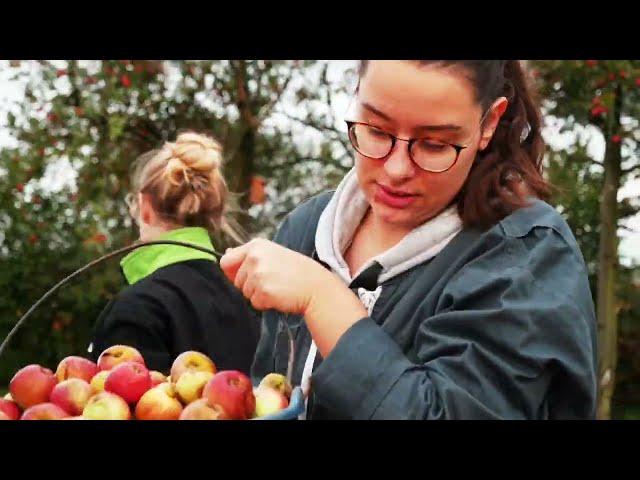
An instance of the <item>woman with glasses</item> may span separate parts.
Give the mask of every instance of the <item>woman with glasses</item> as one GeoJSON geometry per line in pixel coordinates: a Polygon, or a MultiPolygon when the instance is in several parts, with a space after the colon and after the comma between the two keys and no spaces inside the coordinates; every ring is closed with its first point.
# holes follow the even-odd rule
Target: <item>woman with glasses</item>
{"type": "Polygon", "coordinates": [[[258,239],[227,252],[220,262],[224,271],[255,307],[264,311],[262,332],[251,374],[258,378],[271,371],[286,371],[289,350],[283,320],[292,328],[297,359],[291,371],[293,382],[308,391],[306,419],[587,419],[594,418],[596,393],[596,323],[585,263],[571,231],[558,213],[546,201],[550,189],[542,175],[543,144],[540,113],[519,61],[420,61],[362,61],[353,111],[347,122],[347,133],[354,150],[354,166],[335,190],[312,198],[293,211],[282,224],[273,242],[258,239]]]}
{"type": "MultiPolygon", "coordinates": [[[[129,285],[106,306],[97,322],[94,340],[90,349],[95,360],[107,347],[120,344],[135,347],[143,356],[148,368],[168,374],[175,358],[182,352],[194,350],[208,355],[220,370],[239,370],[249,374],[259,334],[246,300],[214,264],[215,259],[212,255],[182,246],[157,244],[138,248],[121,260],[122,273],[129,285]]],[[[178,136],[175,142],[167,142],[159,149],[148,152],[138,159],[132,178],[133,191],[128,197],[130,212],[139,227],[141,241],[168,240],[187,242],[209,249],[213,248],[210,233],[223,230],[241,242],[241,235],[230,225],[226,215],[228,201],[226,184],[220,170],[222,160],[221,147],[214,139],[188,131],[178,136]]]]}

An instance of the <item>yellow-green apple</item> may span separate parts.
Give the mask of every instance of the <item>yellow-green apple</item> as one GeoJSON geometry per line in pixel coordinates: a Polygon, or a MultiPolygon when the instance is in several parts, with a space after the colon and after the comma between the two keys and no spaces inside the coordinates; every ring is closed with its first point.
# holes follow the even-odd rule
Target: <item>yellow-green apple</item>
{"type": "Polygon", "coordinates": [[[144,393],[150,389],[152,385],[151,378],[149,372],[145,366],[136,362],[124,362],[112,369],[106,379],[105,384],[105,391],[118,395],[128,403],[133,404],[137,403],[144,393]]]}
{"type": "Polygon", "coordinates": [[[231,419],[238,420],[244,420],[251,417],[255,409],[255,398],[251,381],[246,375],[239,371],[229,370],[219,372],[206,384],[202,396],[206,399],[209,406],[219,405],[227,414],[231,419]]]}
{"type": "Polygon", "coordinates": [[[20,410],[16,403],[12,401],[4,399],[0,399],[0,411],[4,414],[11,420],[18,420],[20,416],[20,410]]]}
{"type": "Polygon", "coordinates": [[[14,402],[13,398],[10,393],[7,393],[3,398],[6,400],[14,402]]]}
{"type": "Polygon", "coordinates": [[[48,402],[51,392],[57,383],[56,378],[52,371],[39,365],[33,364],[21,369],[15,374],[10,382],[10,393],[15,402],[24,410],[34,405],[48,402]]]}
{"type": "Polygon", "coordinates": [[[92,396],[87,403],[82,413],[83,418],[91,420],[129,420],[131,417],[131,411],[125,400],[113,393],[105,391],[92,396]]]}
{"type": "Polygon", "coordinates": [[[25,410],[21,416],[21,420],[58,420],[70,416],[69,413],[53,403],[47,402],[32,406],[25,410]]]}
{"type": "Polygon", "coordinates": [[[177,398],[177,393],[175,388],[170,382],[165,382],[150,389],[141,397],[136,406],[135,413],[136,420],[178,420],[183,409],[182,405],[177,398]]]}
{"type": "Polygon", "coordinates": [[[63,418],[62,420],[87,420],[81,415],[78,416],[68,417],[63,418]]]}
{"type": "Polygon", "coordinates": [[[212,379],[214,375],[213,373],[205,371],[200,371],[188,370],[181,375],[175,385],[179,399],[185,404],[188,404],[201,398],[204,387],[208,381],[212,379]]]}
{"type": "Polygon", "coordinates": [[[194,401],[185,407],[180,416],[179,420],[230,420],[230,418],[223,409],[219,405],[209,406],[205,398],[194,401]]]}
{"type": "Polygon", "coordinates": [[[289,402],[286,396],[278,390],[267,386],[263,386],[255,389],[255,408],[254,417],[260,417],[274,413],[287,408],[289,402]]]}
{"type": "Polygon", "coordinates": [[[155,386],[165,382],[167,382],[167,377],[162,373],[158,371],[150,371],[150,374],[152,382],[152,386],[156,387],[155,386]]]}
{"type": "Polygon", "coordinates": [[[110,372],[110,370],[102,370],[97,373],[91,380],[90,384],[94,393],[98,393],[104,391],[105,387],[104,387],[106,379],[110,372]]]}
{"type": "Polygon", "coordinates": [[[70,378],[78,378],[83,380],[86,382],[90,382],[93,377],[98,371],[98,366],[93,362],[85,358],[77,356],[68,356],[61,361],[58,366],[56,372],[56,377],[58,382],[61,382],[70,378]]]}
{"type": "Polygon", "coordinates": [[[54,388],[50,396],[50,401],[64,410],[74,417],[81,414],[89,399],[94,393],[91,386],[85,381],[79,378],[70,378],[57,384],[54,388]]]}
{"type": "Polygon", "coordinates": [[[268,373],[261,381],[258,388],[265,387],[269,387],[277,390],[288,398],[290,398],[292,390],[292,386],[287,379],[286,376],[278,373],[268,373]]]}
{"type": "Polygon", "coordinates": [[[180,354],[173,362],[170,373],[171,380],[173,383],[177,383],[181,375],[185,372],[190,370],[197,371],[204,371],[216,374],[216,367],[213,361],[208,356],[196,351],[187,351],[180,354]]]}
{"type": "Polygon", "coordinates": [[[125,362],[136,362],[146,366],[146,365],[142,356],[138,350],[132,347],[124,345],[115,345],[108,348],[101,353],[98,359],[97,364],[99,370],[110,370],[119,364],[125,362]]]}

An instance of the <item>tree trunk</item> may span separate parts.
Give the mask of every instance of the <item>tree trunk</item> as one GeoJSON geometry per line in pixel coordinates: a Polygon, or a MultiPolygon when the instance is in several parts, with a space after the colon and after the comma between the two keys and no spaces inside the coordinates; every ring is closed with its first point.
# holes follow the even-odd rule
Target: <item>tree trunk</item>
{"type": "MultiPolygon", "coordinates": [[[[230,62],[235,75],[236,85],[236,105],[240,114],[239,123],[239,135],[234,153],[227,165],[226,173],[231,191],[239,195],[238,205],[243,211],[250,207],[248,195],[252,177],[255,169],[255,156],[257,133],[259,125],[259,120],[253,110],[247,83],[246,61],[239,60],[230,62]]],[[[244,216],[239,220],[243,228],[251,231],[251,227],[247,223],[249,218],[244,216]]]]}
{"type": "Polygon", "coordinates": [[[611,419],[611,406],[615,383],[615,375],[617,359],[617,333],[616,276],[618,265],[617,238],[617,223],[618,217],[617,194],[620,186],[621,166],[621,149],[620,142],[612,142],[612,135],[619,131],[623,97],[622,87],[618,84],[612,114],[612,123],[606,135],[607,143],[604,165],[604,182],[600,207],[600,229],[599,262],[597,298],[599,373],[599,390],[597,412],[597,419],[611,419]]]}

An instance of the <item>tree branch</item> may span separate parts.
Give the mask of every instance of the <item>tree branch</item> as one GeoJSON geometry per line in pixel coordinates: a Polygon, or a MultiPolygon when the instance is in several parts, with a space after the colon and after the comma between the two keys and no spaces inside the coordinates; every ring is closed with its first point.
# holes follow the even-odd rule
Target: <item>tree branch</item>
{"type": "Polygon", "coordinates": [[[621,224],[619,224],[618,227],[619,228],[624,230],[630,233],[636,234],[640,234],[640,230],[637,230],[621,224]]]}
{"type": "Polygon", "coordinates": [[[329,131],[337,135],[334,140],[338,141],[347,152],[350,146],[349,142],[344,139],[344,133],[335,127],[331,125],[319,125],[307,119],[301,119],[284,112],[280,112],[286,117],[301,124],[315,129],[320,132],[329,131]]]}
{"type": "Polygon", "coordinates": [[[622,169],[621,172],[622,175],[625,175],[633,172],[637,170],[640,171],[640,162],[639,164],[626,169],[622,169]]]}
{"type": "Polygon", "coordinates": [[[291,120],[295,121],[306,126],[313,128],[319,131],[330,131],[337,134],[341,135],[344,133],[335,127],[330,125],[319,125],[307,119],[302,119],[294,116],[290,114],[283,112],[279,112],[291,120]]]}
{"type": "Polygon", "coordinates": [[[232,60],[230,63],[236,82],[236,91],[235,102],[241,117],[247,126],[254,130],[258,128],[259,123],[250,106],[251,101],[248,90],[246,74],[246,62],[243,60],[232,60]]]}
{"type": "Polygon", "coordinates": [[[321,85],[325,86],[326,88],[327,99],[327,103],[330,108],[332,108],[333,104],[332,98],[331,87],[329,83],[327,75],[328,69],[328,63],[325,63],[322,72],[320,82],[321,80],[321,85]]]}
{"type": "Polygon", "coordinates": [[[69,62],[68,69],[68,75],[72,89],[71,94],[69,98],[73,100],[74,107],[80,107],[82,103],[81,100],[80,91],[77,84],[78,80],[78,64],[77,60],[73,60],[69,62]]]}
{"type": "MultiPolygon", "coordinates": [[[[297,166],[302,165],[308,162],[317,162],[322,161],[318,158],[305,157],[307,158],[296,158],[281,162],[275,165],[270,165],[269,168],[273,171],[278,171],[286,168],[287,169],[297,166]]],[[[344,156],[339,158],[334,159],[330,165],[336,167],[342,168],[341,162],[347,158],[348,158],[348,154],[344,156]]]]}
{"type": "Polygon", "coordinates": [[[271,111],[278,102],[282,96],[288,85],[293,76],[291,71],[284,81],[282,86],[276,90],[276,95],[274,99],[267,104],[263,106],[260,110],[258,114],[259,120],[261,123],[264,118],[268,117],[271,111]]]}

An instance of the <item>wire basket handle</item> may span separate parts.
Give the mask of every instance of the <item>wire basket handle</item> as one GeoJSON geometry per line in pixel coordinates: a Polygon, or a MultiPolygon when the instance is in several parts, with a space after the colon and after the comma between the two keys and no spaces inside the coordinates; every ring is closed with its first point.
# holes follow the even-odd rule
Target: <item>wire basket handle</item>
{"type": "MultiPolygon", "coordinates": [[[[170,240],[156,240],[152,241],[140,242],[133,245],[121,248],[96,259],[92,261],[65,277],[47,292],[22,316],[11,330],[0,346],[0,356],[2,355],[10,340],[36,309],[58,290],[63,286],[81,274],[95,266],[105,261],[117,256],[137,249],[145,246],[162,244],[167,245],[176,245],[194,249],[214,256],[219,261],[222,256],[218,251],[197,245],[185,242],[170,240]]],[[[294,340],[292,332],[286,320],[282,320],[288,333],[290,346],[290,356],[287,371],[287,379],[291,383],[294,355],[294,340]]]]}

